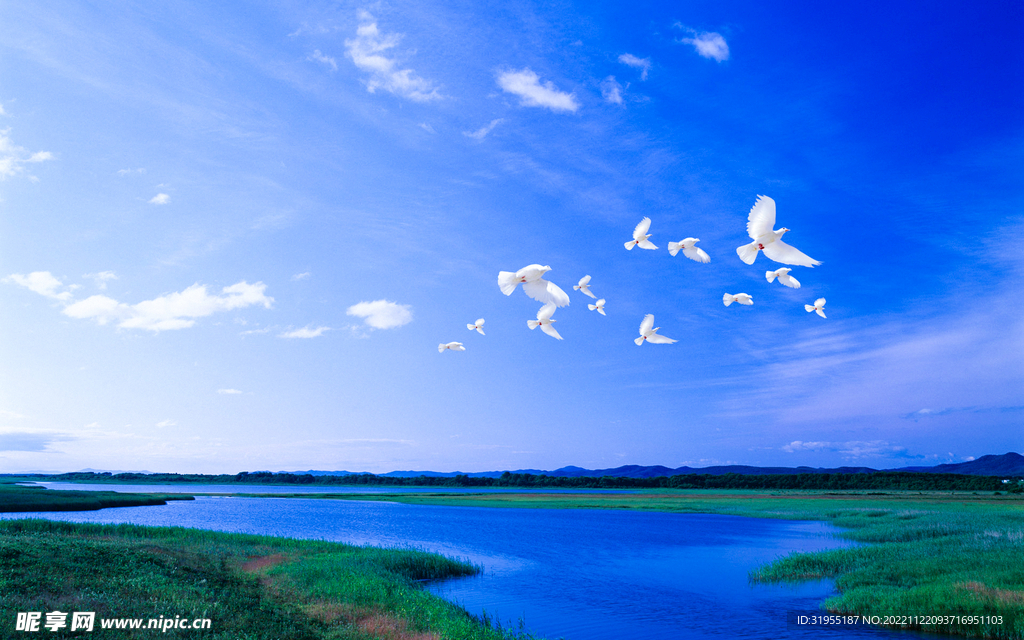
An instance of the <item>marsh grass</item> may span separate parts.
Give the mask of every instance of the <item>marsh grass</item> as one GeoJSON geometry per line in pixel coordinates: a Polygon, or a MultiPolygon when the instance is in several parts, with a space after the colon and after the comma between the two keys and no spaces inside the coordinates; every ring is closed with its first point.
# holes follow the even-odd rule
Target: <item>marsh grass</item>
{"type": "Polygon", "coordinates": [[[114,507],[145,506],[165,505],[167,500],[193,500],[193,495],[171,494],[143,494],[121,493],[110,491],[55,491],[36,486],[29,487],[16,485],[11,482],[0,482],[0,512],[80,511],[93,510],[114,507]]]}
{"type": "MultiPolygon", "coordinates": [[[[28,519],[0,521],[0,636],[11,637],[18,611],[96,611],[97,624],[90,638],[152,638],[153,630],[100,630],[99,618],[153,618],[164,617],[211,618],[211,630],[171,630],[161,636],[232,640],[311,639],[350,640],[426,640],[436,638],[467,640],[507,640],[532,637],[525,633],[492,627],[457,606],[420,589],[420,581],[472,575],[481,569],[469,563],[417,550],[358,547],[336,543],[213,532],[193,529],[80,524],[28,519]]],[[[81,633],[48,633],[47,637],[78,637],[81,633]]]]}

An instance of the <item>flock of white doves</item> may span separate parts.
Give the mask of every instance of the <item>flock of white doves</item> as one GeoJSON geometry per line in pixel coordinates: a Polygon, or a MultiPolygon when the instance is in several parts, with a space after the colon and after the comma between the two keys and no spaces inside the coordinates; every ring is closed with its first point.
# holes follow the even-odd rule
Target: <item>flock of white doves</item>
{"type": "MultiPolygon", "coordinates": [[[[747,232],[752,242],[736,249],[739,258],[748,265],[752,264],[760,250],[771,260],[784,264],[811,267],[822,264],[781,240],[788,228],[774,229],[776,214],[775,201],[770,197],[759,195],[748,215],[747,232]]],[[[536,320],[526,321],[531,330],[540,327],[543,332],[557,339],[563,339],[552,325],[557,321],[552,318],[556,308],[570,305],[569,297],[560,287],[541,277],[552,268],[534,263],[515,272],[499,271],[498,284],[502,292],[509,297],[520,283],[527,296],[543,303],[536,320]]],[[[699,238],[686,238],[679,242],[668,242],[668,251],[675,257],[681,250],[684,256],[701,263],[710,263],[710,256],[703,250],[695,246],[699,238]]],[[[644,317],[639,329],[640,336],[633,341],[639,346],[646,342],[657,344],[672,344],[676,340],[657,334],[652,313],[644,317]]],[[[651,250],[658,249],[649,239],[650,218],[644,217],[633,231],[633,240],[625,243],[625,249],[631,250],[635,247],[651,250]]],[[[800,288],[800,283],[789,274],[790,267],[766,272],[766,279],[770,283],[777,279],[783,285],[792,288],[800,288]]],[[[744,305],[753,305],[753,297],[746,293],[724,293],[723,302],[726,307],[735,302],[744,305]]],[[[573,288],[592,298],[597,298],[590,290],[591,275],[586,275],[573,288]]],[[[825,298],[819,298],[811,305],[804,305],[806,312],[815,312],[824,319],[825,298]]],[[[465,351],[464,345],[458,342],[437,345],[439,351],[465,351]]],[[[588,304],[589,309],[604,315],[605,299],[597,299],[595,304],[588,304]]],[[[480,318],[475,322],[466,327],[483,335],[484,318],[480,318]]]]}

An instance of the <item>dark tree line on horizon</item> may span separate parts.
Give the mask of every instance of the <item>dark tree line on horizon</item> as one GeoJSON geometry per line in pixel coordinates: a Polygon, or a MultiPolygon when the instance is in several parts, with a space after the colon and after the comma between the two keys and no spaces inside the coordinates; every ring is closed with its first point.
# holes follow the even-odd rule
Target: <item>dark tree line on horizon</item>
{"type": "Polygon", "coordinates": [[[80,482],[110,482],[244,484],[338,486],[342,485],[503,488],[508,487],[535,488],[600,489],[753,489],[776,490],[901,490],[924,491],[1005,491],[1015,493],[1024,492],[1024,480],[1016,478],[1005,484],[1001,476],[983,476],[956,474],[881,471],[872,473],[816,473],[761,475],[729,473],[720,475],[690,474],[644,478],[614,477],[571,477],[525,474],[506,472],[496,478],[461,475],[450,477],[419,476],[415,477],[395,477],[370,474],[322,475],[260,472],[212,475],[205,474],[71,473],[49,475],[33,474],[32,477],[42,480],[80,482]]]}

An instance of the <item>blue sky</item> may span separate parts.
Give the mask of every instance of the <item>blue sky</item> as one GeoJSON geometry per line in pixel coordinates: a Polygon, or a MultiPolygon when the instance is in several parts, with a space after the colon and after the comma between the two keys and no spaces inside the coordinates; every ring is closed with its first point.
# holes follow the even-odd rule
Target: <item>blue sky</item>
{"type": "Polygon", "coordinates": [[[194,472],[318,469],[474,471],[531,468],[730,464],[893,467],[948,462],[1024,448],[1024,324],[1019,296],[1024,273],[1024,9],[1014,2],[866,3],[838,6],[794,2],[402,3],[5,3],[0,26],[0,466],[7,472],[101,469],[194,472]],[[751,267],[738,260],[748,212],[760,193],[774,198],[787,241],[824,264],[793,268],[800,290],[767,283],[764,271],[781,267],[760,255],[751,267]],[[541,305],[523,294],[501,295],[496,274],[535,263],[553,267],[547,278],[569,292],[572,303],[554,314],[562,342],[526,327],[541,305]],[[712,256],[708,265],[668,255],[666,243],[691,236],[712,256]],[[645,313],[676,345],[632,344],[645,313]],[[642,217],[649,216],[656,251],[622,248],[642,217]],[[602,318],[572,286],[586,274],[608,312],[602,318]],[[722,294],[752,294],[752,306],[722,305],[722,294]],[[463,341],[467,351],[437,353],[438,342],[463,341]],[[825,296],[827,320],[803,310],[825,296]],[[484,316],[485,337],[465,326],[484,316]]]}

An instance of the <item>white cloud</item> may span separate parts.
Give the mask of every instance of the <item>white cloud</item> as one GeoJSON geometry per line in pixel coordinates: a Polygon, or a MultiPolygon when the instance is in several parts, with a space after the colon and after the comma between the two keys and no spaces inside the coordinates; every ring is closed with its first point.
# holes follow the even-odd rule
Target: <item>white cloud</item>
{"type": "MultiPolygon", "coordinates": [[[[31,153],[22,147],[14,145],[8,135],[10,128],[0,130],[0,181],[24,173],[26,164],[37,163],[53,159],[53,155],[49,152],[39,152],[31,153]]],[[[29,178],[35,180],[34,175],[29,178]]]]}
{"type": "Polygon", "coordinates": [[[335,72],[337,69],[337,64],[335,58],[325,55],[317,48],[311,55],[307,57],[307,60],[321,63],[329,67],[335,72]]]}
{"type": "Polygon", "coordinates": [[[70,299],[73,294],[69,291],[57,292],[57,288],[65,286],[48,271],[37,271],[27,275],[17,274],[13,274],[3,279],[3,282],[15,283],[43,296],[62,301],[66,301],[70,299]]]}
{"type": "Polygon", "coordinates": [[[132,305],[125,304],[103,295],[95,295],[64,307],[63,313],[74,318],[93,318],[101,325],[114,320],[119,328],[144,329],[156,332],[160,331],[187,328],[195,325],[195,318],[204,317],[215,313],[262,304],[266,309],[271,307],[274,299],[264,295],[265,286],[261,281],[251,285],[243,281],[222,289],[222,295],[209,295],[205,285],[195,284],[181,292],[172,293],[132,305]]]}
{"type": "Polygon", "coordinates": [[[361,71],[371,74],[366,83],[368,92],[374,93],[379,89],[383,89],[393,94],[418,102],[426,102],[443,98],[432,82],[420,77],[411,69],[398,69],[398,60],[384,55],[388,51],[395,48],[404,35],[396,33],[385,35],[380,32],[372,15],[365,11],[359,11],[359,17],[363,23],[357,29],[357,35],[355,39],[345,40],[346,54],[361,71]]]}
{"type": "Polygon", "coordinates": [[[307,279],[311,276],[311,272],[302,272],[304,273],[299,273],[292,276],[291,279],[293,281],[297,281],[307,279]]]}
{"type": "Polygon", "coordinates": [[[143,174],[147,173],[145,168],[132,169],[123,169],[116,172],[118,176],[123,176],[132,174],[134,173],[143,174]]]}
{"type": "Polygon", "coordinates": [[[721,62],[729,59],[729,49],[726,41],[721,34],[714,32],[699,32],[681,25],[675,25],[691,33],[694,37],[681,39],[680,42],[686,43],[692,45],[697,53],[703,57],[721,62]]]}
{"type": "Polygon", "coordinates": [[[641,58],[627,53],[623,53],[618,58],[619,62],[641,70],[641,75],[640,80],[643,81],[647,79],[648,73],[651,67],[651,60],[648,58],[641,58]]]}
{"type": "Polygon", "coordinates": [[[575,95],[559,91],[550,80],[542,85],[538,75],[527,67],[520,71],[509,71],[498,74],[497,82],[503,91],[519,96],[523,106],[534,106],[548,108],[554,111],[561,111],[576,112],[580,105],[575,99],[575,95]]]}
{"type": "Polygon", "coordinates": [[[838,453],[849,459],[877,456],[898,457],[922,457],[909,455],[906,448],[893,445],[886,441],[877,440],[869,441],[828,442],[826,441],[812,442],[794,441],[780,448],[788,453],[804,452],[833,452],[838,453]]]}
{"type": "Polygon", "coordinates": [[[218,389],[217,392],[219,394],[231,395],[242,394],[243,392],[239,390],[231,388],[226,388],[224,389],[218,389]]]}
{"type": "Polygon", "coordinates": [[[157,427],[162,428],[178,425],[176,421],[168,419],[169,420],[164,420],[156,424],[157,427]]]}
{"type": "Polygon", "coordinates": [[[149,203],[159,205],[163,205],[168,203],[170,199],[169,195],[165,193],[160,193],[151,199],[150,198],[149,203]]]}
{"type": "Polygon", "coordinates": [[[419,123],[418,126],[424,130],[431,134],[435,134],[436,133],[434,129],[430,124],[424,123],[419,123]]]}
{"type": "Polygon", "coordinates": [[[413,318],[410,306],[395,303],[383,299],[370,302],[360,302],[348,308],[346,314],[352,316],[363,318],[366,325],[375,329],[387,329],[400,327],[411,322],[413,318]]]}
{"type": "Polygon", "coordinates": [[[474,132],[463,132],[463,135],[479,140],[481,140],[489,134],[497,125],[502,123],[504,119],[494,119],[489,124],[474,132]]]}
{"type": "Polygon", "coordinates": [[[0,418],[11,419],[20,419],[25,418],[25,416],[12,411],[4,410],[0,410],[0,418]]]}
{"type": "Polygon", "coordinates": [[[98,289],[106,290],[107,286],[106,281],[117,279],[117,275],[112,271],[103,271],[93,274],[86,274],[82,277],[93,279],[98,289]]]}
{"type": "Polygon", "coordinates": [[[623,88],[621,84],[616,81],[614,76],[608,76],[601,84],[602,95],[607,102],[618,104],[623,104],[622,92],[623,88]]]}
{"type": "Polygon", "coordinates": [[[315,328],[306,327],[299,329],[285,332],[279,335],[279,337],[286,338],[313,338],[321,336],[325,332],[331,330],[331,327],[320,326],[315,328]]]}

